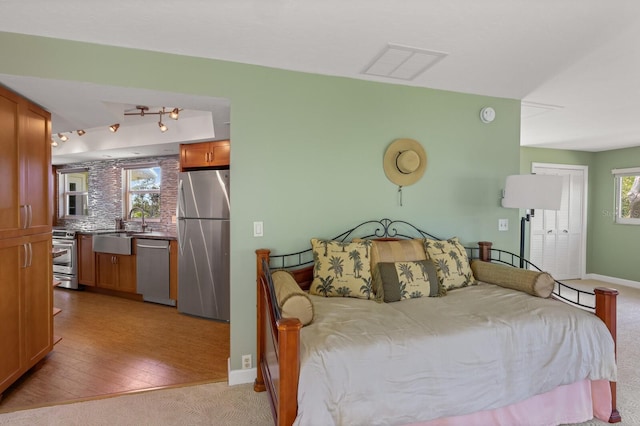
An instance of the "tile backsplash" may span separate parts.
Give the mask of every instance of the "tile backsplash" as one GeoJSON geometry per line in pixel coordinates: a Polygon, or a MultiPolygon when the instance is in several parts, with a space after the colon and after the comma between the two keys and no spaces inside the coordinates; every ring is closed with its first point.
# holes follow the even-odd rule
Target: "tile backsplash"
{"type": "MultiPolygon", "coordinates": [[[[57,226],[84,230],[115,229],[115,218],[122,218],[127,220],[123,205],[123,187],[122,168],[140,164],[157,163],[161,168],[162,178],[161,195],[160,222],[148,222],[153,231],[174,232],[177,226],[171,220],[176,213],[178,177],[179,169],[179,155],[167,156],[93,161],[63,165],[57,168],[61,170],[67,168],[86,168],[89,172],[89,192],[88,197],[89,215],[76,218],[58,218],[57,226]]],[[[126,225],[135,231],[139,229],[139,223],[130,223],[126,225]]]]}

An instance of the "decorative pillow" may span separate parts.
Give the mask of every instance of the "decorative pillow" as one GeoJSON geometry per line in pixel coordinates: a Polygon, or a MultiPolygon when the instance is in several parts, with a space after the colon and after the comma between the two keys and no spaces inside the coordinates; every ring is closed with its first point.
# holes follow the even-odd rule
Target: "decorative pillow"
{"type": "Polygon", "coordinates": [[[345,242],[316,239],[311,240],[314,261],[313,280],[310,287],[310,294],[319,295],[327,297],[338,296],[368,299],[373,299],[370,264],[369,260],[371,241],[345,242]]]}
{"type": "Polygon", "coordinates": [[[372,240],[371,255],[371,270],[373,271],[377,263],[382,262],[418,261],[427,259],[424,245],[424,239],[411,239],[409,240],[386,241],[372,240]]]}
{"type": "Polygon", "coordinates": [[[313,305],[309,297],[298,285],[293,276],[289,271],[282,270],[272,272],[272,276],[277,303],[280,308],[282,317],[285,318],[298,318],[302,324],[304,326],[312,322],[314,313],[313,305]]]}
{"type": "Polygon", "coordinates": [[[471,262],[471,268],[476,279],[488,283],[498,285],[503,287],[521,291],[538,297],[547,298],[551,296],[555,286],[555,281],[551,275],[545,272],[541,272],[475,260],[471,262]]]}
{"type": "Polygon", "coordinates": [[[444,296],[446,291],[438,279],[435,264],[429,260],[423,260],[419,261],[383,262],[377,263],[373,273],[374,290],[378,301],[393,302],[414,298],[427,297],[444,296]]]}
{"type": "Polygon", "coordinates": [[[437,267],[438,277],[446,289],[450,290],[477,284],[472,273],[465,248],[461,245],[456,237],[446,240],[437,240],[425,239],[425,249],[428,258],[434,261],[437,267]]]}

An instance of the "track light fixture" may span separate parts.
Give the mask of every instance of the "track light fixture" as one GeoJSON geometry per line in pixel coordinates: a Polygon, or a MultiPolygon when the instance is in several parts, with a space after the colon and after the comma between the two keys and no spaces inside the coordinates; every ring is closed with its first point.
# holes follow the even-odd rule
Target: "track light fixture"
{"type": "Polygon", "coordinates": [[[114,133],[119,129],[120,125],[119,123],[116,123],[109,126],[109,130],[114,133]]]}
{"type": "Polygon", "coordinates": [[[65,142],[69,139],[68,136],[65,135],[61,133],[58,133],[57,135],[59,139],[63,142],[65,142]]]}
{"type": "Polygon", "coordinates": [[[82,129],[79,129],[78,128],[77,133],[79,136],[83,136],[86,132],[82,129]]]}
{"type": "Polygon", "coordinates": [[[167,114],[171,119],[178,120],[181,109],[176,107],[168,111],[167,107],[162,107],[159,111],[155,112],[149,112],[149,107],[142,105],[137,105],[136,108],[139,111],[135,112],[125,112],[124,115],[137,115],[143,117],[146,115],[160,115],[160,119],[158,123],[159,127],[162,132],[166,132],[169,128],[162,121],[163,114],[167,114]]]}
{"type": "Polygon", "coordinates": [[[51,146],[53,147],[57,147],[58,145],[57,141],[55,141],[52,137],[51,142],[51,146]]]}

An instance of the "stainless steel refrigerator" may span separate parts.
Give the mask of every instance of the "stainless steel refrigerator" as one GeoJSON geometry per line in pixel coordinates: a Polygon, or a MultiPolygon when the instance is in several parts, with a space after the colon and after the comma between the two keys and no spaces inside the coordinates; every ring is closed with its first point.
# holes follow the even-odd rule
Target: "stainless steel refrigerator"
{"type": "Polygon", "coordinates": [[[178,311],[192,315],[224,321],[230,320],[230,230],[229,213],[230,209],[229,186],[229,169],[186,172],[179,173],[177,220],[178,250],[178,311]]]}

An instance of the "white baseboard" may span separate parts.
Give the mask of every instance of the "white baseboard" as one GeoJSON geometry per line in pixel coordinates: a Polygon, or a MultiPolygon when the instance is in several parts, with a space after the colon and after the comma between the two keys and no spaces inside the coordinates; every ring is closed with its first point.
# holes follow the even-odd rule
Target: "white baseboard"
{"type": "Polygon", "coordinates": [[[640,282],[629,280],[613,277],[606,276],[598,274],[586,274],[584,279],[593,279],[610,283],[638,289],[640,289],[640,282]]]}
{"type": "Polygon", "coordinates": [[[254,383],[257,376],[257,368],[234,370],[230,370],[230,359],[228,359],[228,385],[231,386],[242,384],[250,383],[254,383]]]}

